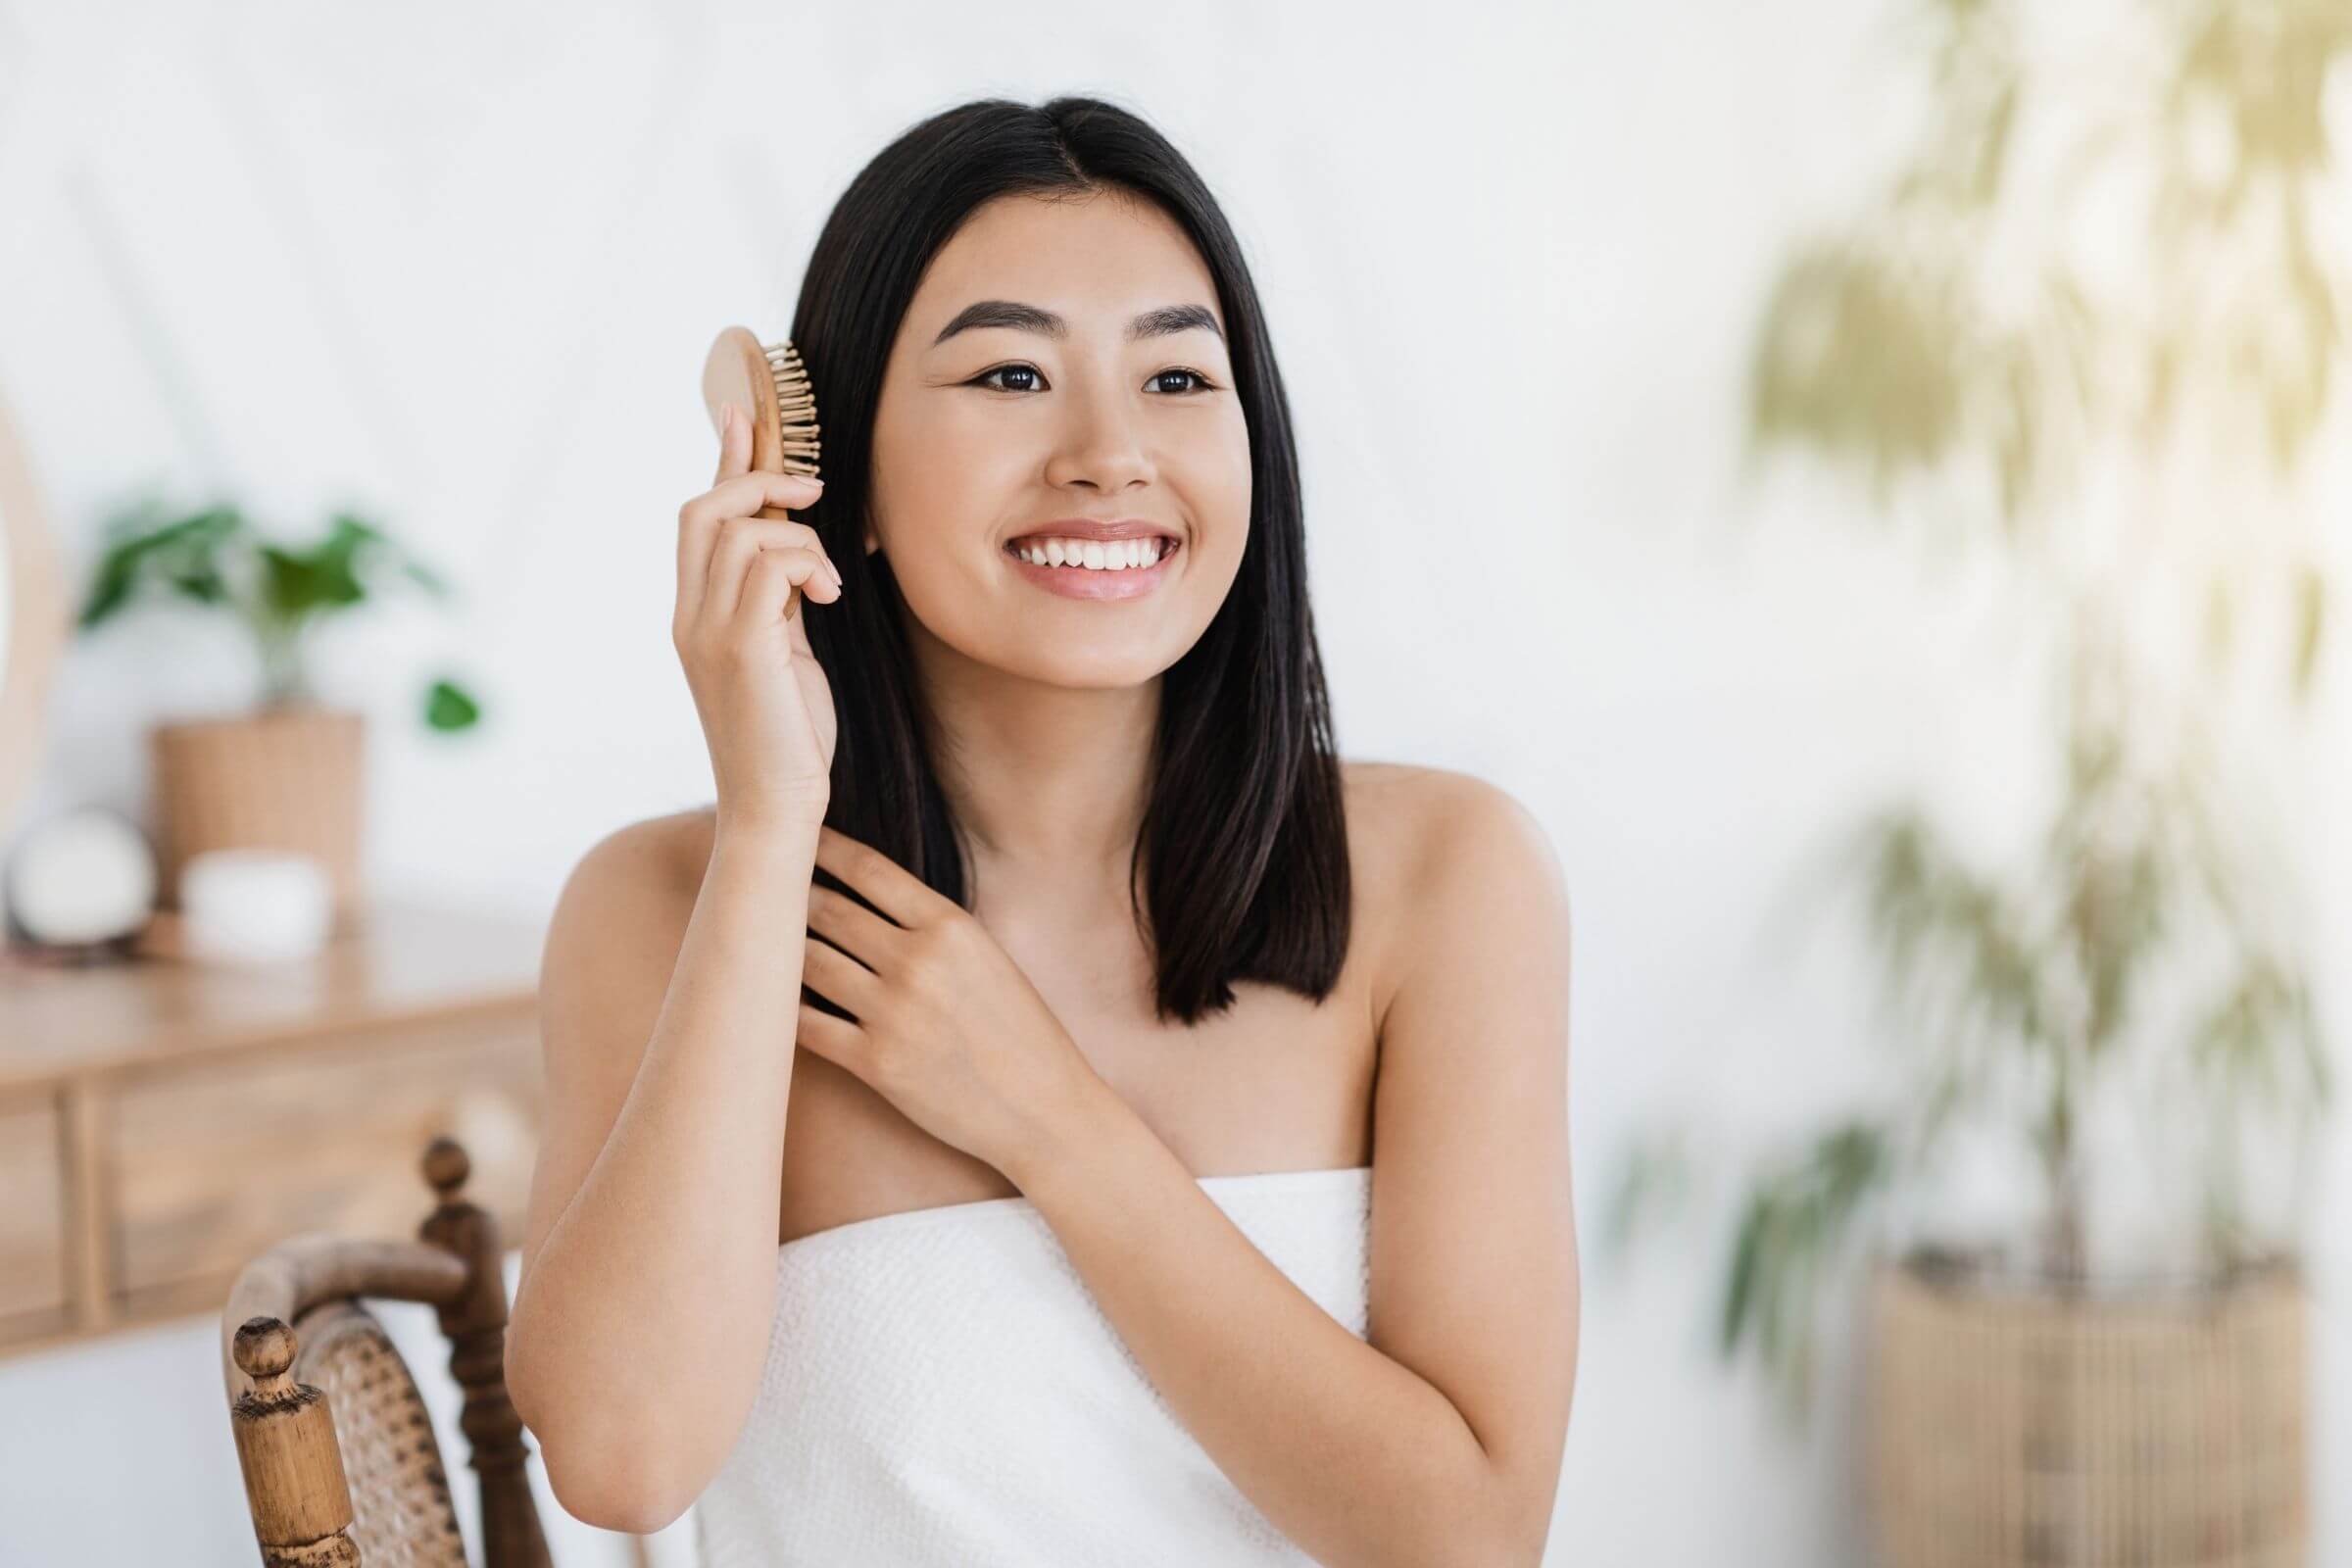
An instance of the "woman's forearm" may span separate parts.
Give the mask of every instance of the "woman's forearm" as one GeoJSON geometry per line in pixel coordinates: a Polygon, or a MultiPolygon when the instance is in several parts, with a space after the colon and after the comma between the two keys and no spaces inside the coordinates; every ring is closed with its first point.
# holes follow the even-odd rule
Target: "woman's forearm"
{"type": "Polygon", "coordinates": [[[651,1529],[681,1510],[721,1463],[751,1406],[767,1348],[773,1307],[783,1143],[817,830],[718,837],[654,1028],[632,1085],[600,1153],[547,1235],[514,1309],[509,1374],[523,1389],[551,1477],[568,1477],[573,1493],[615,1521],[651,1529]]]}
{"type": "Polygon", "coordinates": [[[1326,1565],[1532,1564],[1541,1559],[1550,1494],[1538,1510],[1496,1466],[1455,1403],[1423,1376],[1346,1328],[1261,1251],[1148,1125],[1105,1088],[1069,1119],[1060,1140],[1042,1142],[1005,1171],[1039,1209],[1105,1317],[1170,1408],[1219,1469],[1276,1527],[1326,1565]]]}

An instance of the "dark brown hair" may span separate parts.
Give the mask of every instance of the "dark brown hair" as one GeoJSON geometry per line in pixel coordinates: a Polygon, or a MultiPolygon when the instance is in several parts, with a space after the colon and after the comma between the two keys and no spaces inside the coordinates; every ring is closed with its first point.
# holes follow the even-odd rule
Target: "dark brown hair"
{"type": "MultiPolygon", "coordinates": [[[[989,98],[945,111],[908,128],[859,172],[833,209],[813,249],[791,327],[822,413],[828,493],[801,514],[831,541],[863,539],[869,503],[872,431],[886,360],[927,264],[977,208],[998,196],[1119,193],[1155,202],[1189,234],[1216,284],[1252,465],[1252,502],[1245,553],[1227,599],[1194,647],[1165,671],[1148,803],[1130,872],[1142,868],[1138,922],[1154,955],[1156,1013],[1191,1024],[1233,1004],[1233,980],[1269,982],[1321,1002],[1336,985],[1350,935],[1350,879],[1340,766],[1307,595],[1301,489],[1287,401],[1254,286],[1231,228],[1195,170],[1163,136],[1131,112],[1090,97],[1059,97],[1039,107],[989,98]]],[[[903,599],[884,556],[837,546],[830,554],[850,584],[841,602],[808,618],[809,643],[833,689],[839,724],[827,823],[882,851],[944,895],[969,908],[960,836],[926,747],[903,599]]]]}

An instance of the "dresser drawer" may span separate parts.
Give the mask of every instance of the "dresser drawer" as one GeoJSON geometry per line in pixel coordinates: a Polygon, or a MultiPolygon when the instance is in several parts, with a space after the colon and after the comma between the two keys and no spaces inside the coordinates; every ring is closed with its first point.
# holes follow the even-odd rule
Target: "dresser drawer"
{"type": "Polygon", "coordinates": [[[51,1328],[62,1321],[68,1301],[62,1166],[64,1150],[58,1114],[51,1106],[35,1104],[0,1111],[0,1340],[51,1328]]]}
{"type": "Polygon", "coordinates": [[[354,1235],[412,1237],[432,1203],[418,1161],[430,1138],[445,1133],[464,1143],[474,1166],[466,1194],[497,1216],[509,1246],[519,1240],[541,1112],[541,1080],[535,1012],[519,1009],[496,1015],[374,1029],[297,1055],[277,1054],[147,1076],[120,1088],[105,1131],[116,1299],[127,1313],[214,1301],[250,1258],[289,1236],[317,1229],[354,1235]]]}

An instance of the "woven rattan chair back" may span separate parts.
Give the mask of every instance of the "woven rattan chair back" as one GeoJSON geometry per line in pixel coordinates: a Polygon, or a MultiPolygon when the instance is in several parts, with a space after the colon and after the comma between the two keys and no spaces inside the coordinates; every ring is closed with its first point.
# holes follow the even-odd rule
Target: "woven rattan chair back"
{"type": "Polygon", "coordinates": [[[485,1568],[549,1568],[549,1556],[524,1467],[528,1447],[504,1385],[503,1348],[507,1314],[500,1241],[491,1216],[462,1197],[470,1161],[456,1142],[438,1138],[424,1155],[424,1173],[440,1199],[415,1243],[314,1234],[283,1242],[247,1264],[235,1283],[222,1320],[223,1363],[231,1422],[263,1563],[272,1568],[467,1568],[448,1476],[412,1371],[365,1301],[370,1298],[430,1302],[451,1345],[451,1370],[464,1392],[462,1426],[478,1480],[485,1568]]]}

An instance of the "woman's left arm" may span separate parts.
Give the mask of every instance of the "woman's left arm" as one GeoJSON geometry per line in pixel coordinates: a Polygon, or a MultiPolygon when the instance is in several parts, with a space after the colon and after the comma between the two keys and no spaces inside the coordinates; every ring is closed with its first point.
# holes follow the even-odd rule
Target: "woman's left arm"
{"type": "Polygon", "coordinates": [[[1302,1548],[1332,1566],[1540,1564],[1555,1498],[1575,1376],[1580,1300],[1567,1122],[1569,911],[1560,865],[1542,827],[1510,795],[1467,775],[1439,774],[1409,905],[1418,952],[1407,956],[1382,1015],[1375,1104],[1369,1339],[1359,1341],[1270,1262],[1199,1186],[1178,1157],[1106,1085],[1083,1094],[1004,1171],[1042,1212],[1109,1320],[1178,1417],[1233,1484],[1302,1548]]]}

